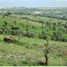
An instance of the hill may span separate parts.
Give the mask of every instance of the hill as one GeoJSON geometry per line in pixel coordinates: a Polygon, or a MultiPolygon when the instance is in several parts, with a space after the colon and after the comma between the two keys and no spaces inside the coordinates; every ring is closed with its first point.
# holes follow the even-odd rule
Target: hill
{"type": "Polygon", "coordinates": [[[28,66],[26,65],[30,66],[34,65],[34,66],[38,65],[36,66],[42,66],[40,65],[45,66],[45,65],[52,66],[66,66],[67,60],[67,20],[65,19],[66,17],[66,9],[46,9],[42,8],[44,9],[39,8],[35,9],[37,8],[11,8],[9,9],[1,9],[0,12],[0,65],[5,66],[5,65],[8,66],[28,66]],[[43,13],[42,14],[38,13],[40,14],[33,14],[37,11],[43,11],[43,13]],[[59,14],[63,16],[65,18],[63,19],[58,16],[59,14]],[[46,62],[47,60],[47,64],[46,62]]]}

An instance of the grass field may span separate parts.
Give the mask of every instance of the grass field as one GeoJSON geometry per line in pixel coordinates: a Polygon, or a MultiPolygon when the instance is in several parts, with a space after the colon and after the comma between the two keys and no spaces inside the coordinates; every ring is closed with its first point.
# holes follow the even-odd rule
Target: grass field
{"type": "MultiPolygon", "coordinates": [[[[37,20],[35,21],[35,22],[30,20],[28,21],[28,25],[29,31],[35,32],[35,34],[36,34],[34,38],[25,37],[20,35],[14,36],[13,36],[15,40],[19,41],[18,42],[10,43],[4,42],[3,38],[7,36],[10,34],[4,34],[6,33],[0,34],[0,67],[1,65],[4,66],[20,66],[24,65],[24,66],[28,65],[32,66],[33,65],[39,65],[37,66],[42,65],[38,63],[40,62],[44,62],[45,60],[43,49],[44,49],[44,43],[46,46],[47,41],[43,39],[39,39],[38,36],[38,35],[42,30],[51,36],[53,32],[53,30],[51,30],[47,27],[49,26],[45,26],[43,29],[41,28],[42,24],[37,22],[36,22],[37,21],[40,20],[44,21],[44,23],[49,22],[53,23],[62,22],[64,24],[66,22],[67,22],[66,20],[62,20],[50,18],[37,16],[35,17],[36,16],[27,15],[24,15],[20,16],[6,16],[4,19],[3,16],[0,16],[0,28],[2,28],[3,23],[5,20],[8,24],[8,29],[10,29],[10,25],[16,26],[19,27],[20,30],[22,31],[26,30],[26,26],[27,24],[25,19],[21,19],[24,17],[27,17],[34,20],[37,20]],[[32,28],[33,25],[35,29],[32,28]],[[16,21],[15,25],[14,22],[14,21],[16,21]],[[47,33],[47,29],[49,29],[48,31],[47,33]]],[[[67,49],[67,42],[57,41],[51,40],[49,39],[48,45],[49,43],[48,47],[50,47],[50,50],[48,56],[48,66],[62,66],[67,65],[66,62],[67,64],[67,54],[63,54],[62,50],[63,51],[66,51],[67,49]]],[[[67,34],[61,31],[64,37],[67,38],[67,34]]]]}

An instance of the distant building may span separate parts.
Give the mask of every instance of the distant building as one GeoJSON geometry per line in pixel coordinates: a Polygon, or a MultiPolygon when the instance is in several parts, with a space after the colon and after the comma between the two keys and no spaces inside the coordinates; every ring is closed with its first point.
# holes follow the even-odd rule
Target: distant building
{"type": "Polygon", "coordinates": [[[32,14],[42,14],[44,12],[40,11],[36,11],[32,14]]]}

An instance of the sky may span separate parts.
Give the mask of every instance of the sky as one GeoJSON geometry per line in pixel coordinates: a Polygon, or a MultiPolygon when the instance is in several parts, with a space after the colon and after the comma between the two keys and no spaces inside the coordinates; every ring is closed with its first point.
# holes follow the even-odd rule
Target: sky
{"type": "Polygon", "coordinates": [[[67,7],[67,0],[0,0],[0,8],[2,8],[5,7],[3,8],[8,7],[67,7]]]}

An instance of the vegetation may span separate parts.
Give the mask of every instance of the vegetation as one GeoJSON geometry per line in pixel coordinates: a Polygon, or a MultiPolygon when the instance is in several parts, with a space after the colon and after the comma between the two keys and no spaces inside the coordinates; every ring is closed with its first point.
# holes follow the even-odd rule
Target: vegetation
{"type": "MultiPolygon", "coordinates": [[[[6,64],[6,66],[10,65],[10,66],[14,65],[13,66],[23,65],[27,66],[26,65],[32,66],[33,65],[44,65],[42,66],[46,65],[51,66],[57,65],[56,66],[60,65],[61,66],[65,65],[66,67],[67,59],[67,21],[65,18],[64,21],[61,17],[59,20],[57,16],[57,18],[53,16],[54,14],[49,17],[45,17],[44,13],[43,15],[37,14],[39,15],[35,14],[31,14],[34,13],[31,11],[35,11],[34,12],[39,10],[40,9],[35,10],[37,9],[29,9],[28,12],[30,13],[27,13],[27,11],[23,12],[24,10],[20,12],[20,10],[17,12],[13,11],[17,9],[11,10],[13,9],[9,9],[9,11],[6,10],[8,9],[4,9],[3,12],[1,8],[2,13],[1,11],[0,20],[0,65],[5,66],[6,64]]],[[[54,11],[55,9],[51,9],[49,10],[54,11]]],[[[58,12],[58,9],[56,9],[56,13],[58,12]]],[[[48,15],[48,11],[47,9],[47,13],[48,15]]],[[[59,11],[62,12],[62,11],[63,10],[59,11]]],[[[43,9],[42,11],[44,11],[43,9]]]]}

